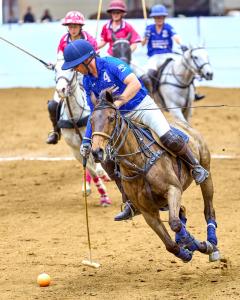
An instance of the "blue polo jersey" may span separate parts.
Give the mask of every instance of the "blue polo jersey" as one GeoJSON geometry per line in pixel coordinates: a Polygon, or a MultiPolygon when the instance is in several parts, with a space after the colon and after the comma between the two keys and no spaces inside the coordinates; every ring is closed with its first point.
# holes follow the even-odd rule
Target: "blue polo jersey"
{"type": "Polygon", "coordinates": [[[145,32],[145,36],[148,40],[147,47],[147,55],[150,57],[156,54],[172,53],[173,42],[172,37],[177,34],[173,27],[169,24],[165,23],[164,22],[162,30],[158,33],[156,30],[156,26],[157,25],[153,24],[147,26],[145,32]]]}
{"type": "MultiPolygon", "coordinates": [[[[114,96],[117,95],[121,95],[126,88],[126,84],[123,82],[127,76],[133,72],[131,68],[125,63],[121,60],[117,58],[108,56],[110,57],[103,57],[105,58],[96,57],[96,64],[98,76],[97,78],[90,74],[84,75],[83,82],[83,86],[86,92],[87,102],[91,110],[90,116],[94,108],[94,106],[91,100],[91,93],[93,93],[98,100],[101,91],[108,89],[111,89],[114,96]]],[[[136,95],[125,104],[120,107],[119,109],[122,114],[127,113],[122,110],[130,111],[140,104],[142,100],[146,97],[147,93],[148,93],[142,82],[139,80],[142,86],[136,95]]],[[[91,138],[92,132],[90,121],[90,117],[89,117],[86,130],[85,137],[87,138],[91,138]]]]}

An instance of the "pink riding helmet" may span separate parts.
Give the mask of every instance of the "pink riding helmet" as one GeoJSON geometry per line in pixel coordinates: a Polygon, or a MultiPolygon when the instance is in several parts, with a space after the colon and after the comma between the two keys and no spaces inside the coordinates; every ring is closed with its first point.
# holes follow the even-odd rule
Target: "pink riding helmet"
{"type": "Polygon", "coordinates": [[[72,24],[84,25],[85,21],[85,19],[83,15],[83,14],[78,11],[72,11],[68,12],[62,22],[62,25],[66,26],[72,24]]]}
{"type": "Polygon", "coordinates": [[[122,12],[126,13],[127,11],[127,7],[124,1],[120,0],[112,0],[109,5],[107,11],[109,13],[111,13],[111,11],[116,10],[122,11],[122,12]]]}

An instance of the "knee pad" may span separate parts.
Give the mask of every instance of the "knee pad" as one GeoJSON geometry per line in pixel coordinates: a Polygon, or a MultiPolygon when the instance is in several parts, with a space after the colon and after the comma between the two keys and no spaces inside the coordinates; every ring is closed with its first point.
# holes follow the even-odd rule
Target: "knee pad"
{"type": "Polygon", "coordinates": [[[160,139],[163,145],[168,149],[177,155],[179,155],[179,156],[185,153],[187,148],[185,141],[181,137],[171,130],[168,131],[168,132],[163,135],[160,139]]]}
{"type": "Polygon", "coordinates": [[[56,113],[57,108],[58,106],[58,102],[54,100],[49,100],[48,103],[48,111],[51,113],[56,113]]]}

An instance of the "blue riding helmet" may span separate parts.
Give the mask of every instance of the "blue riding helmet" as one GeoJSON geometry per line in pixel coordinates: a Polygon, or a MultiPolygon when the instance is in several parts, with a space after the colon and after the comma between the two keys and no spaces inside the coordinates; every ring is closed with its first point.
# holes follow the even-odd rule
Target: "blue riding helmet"
{"type": "Polygon", "coordinates": [[[93,56],[97,55],[92,45],[87,41],[83,39],[79,39],[70,43],[65,47],[64,52],[64,59],[65,61],[62,67],[62,70],[65,70],[73,68],[82,63],[87,59],[92,56],[93,56]]]}
{"type": "Polygon", "coordinates": [[[166,16],[168,15],[168,12],[165,6],[163,5],[157,4],[159,5],[154,5],[151,9],[150,17],[166,16]]]}

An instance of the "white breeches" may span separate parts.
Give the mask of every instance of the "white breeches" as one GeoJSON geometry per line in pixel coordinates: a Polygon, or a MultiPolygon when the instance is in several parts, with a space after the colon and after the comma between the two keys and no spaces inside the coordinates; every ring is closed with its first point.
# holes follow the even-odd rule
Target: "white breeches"
{"type": "Polygon", "coordinates": [[[170,130],[170,126],[168,122],[158,106],[157,106],[152,98],[148,95],[147,95],[140,104],[134,109],[139,111],[133,111],[126,114],[126,116],[135,121],[145,125],[154,131],[159,137],[163,136],[166,132],[170,130]],[[152,109],[150,110],[144,110],[146,109],[152,109]]]}
{"type": "Polygon", "coordinates": [[[148,58],[148,60],[146,64],[141,67],[136,68],[138,69],[136,73],[138,77],[140,77],[145,74],[147,74],[147,73],[149,69],[156,70],[169,58],[177,59],[175,58],[179,57],[179,55],[172,53],[168,53],[164,54],[156,54],[148,58]]]}

